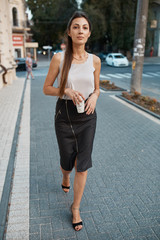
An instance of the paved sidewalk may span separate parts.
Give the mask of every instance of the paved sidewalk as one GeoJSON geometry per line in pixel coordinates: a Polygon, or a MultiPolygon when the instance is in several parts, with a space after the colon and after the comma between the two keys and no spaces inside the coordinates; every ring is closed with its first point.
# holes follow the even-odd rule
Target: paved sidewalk
{"type": "Polygon", "coordinates": [[[0,201],[2,195],[3,187],[5,179],[10,153],[12,145],[15,128],[17,119],[18,112],[20,104],[23,89],[24,85],[24,79],[18,79],[16,80],[15,80],[13,85],[10,85],[0,90],[0,142],[0,201]]]}
{"type": "MultiPolygon", "coordinates": [[[[73,199],[73,185],[74,171],[71,175],[71,189],[68,195],[64,193],[61,188],[62,175],[59,168],[59,159],[58,148],[55,136],[54,123],[54,111],[56,102],[56,98],[43,95],[42,90],[44,77],[36,77],[34,81],[28,81],[26,87],[20,127],[20,135],[18,141],[17,152],[15,162],[15,172],[9,210],[9,217],[6,234],[6,239],[10,240],[17,239],[21,240],[25,239],[50,240],[101,240],[156,240],[160,239],[160,177],[159,173],[160,165],[159,157],[160,155],[160,124],[155,122],[124,104],[111,97],[106,92],[102,92],[97,105],[98,121],[93,153],[93,167],[89,170],[87,182],[81,206],[81,214],[84,224],[83,230],[77,233],[72,229],[71,220],[71,214],[69,208],[73,199]],[[24,210],[21,209],[24,203],[24,210]],[[26,184],[29,183],[29,189],[26,184]],[[17,194],[15,198],[13,194],[17,194]],[[28,212],[28,205],[30,208],[28,212]],[[29,223],[29,230],[27,223],[29,223]]],[[[0,120],[4,114],[3,106],[1,103],[0,110],[2,113],[0,120]]],[[[2,98],[6,99],[9,93],[6,91],[2,98]]],[[[22,87],[21,90],[16,90],[22,93],[22,87]]]]}
{"type": "Polygon", "coordinates": [[[144,57],[144,64],[160,64],[160,57],[144,57]]]}

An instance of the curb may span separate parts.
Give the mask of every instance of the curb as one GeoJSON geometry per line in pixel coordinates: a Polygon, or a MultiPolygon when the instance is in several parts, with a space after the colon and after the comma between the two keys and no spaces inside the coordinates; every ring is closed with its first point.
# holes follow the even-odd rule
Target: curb
{"type": "Polygon", "coordinates": [[[147,113],[151,115],[160,120],[160,115],[156,114],[145,108],[127,99],[119,95],[116,95],[116,97],[120,98],[122,100],[127,101],[125,102],[129,103],[134,106],[147,113]]]}
{"type": "Polygon", "coordinates": [[[19,134],[19,130],[21,119],[23,107],[24,94],[25,92],[27,80],[25,79],[23,90],[20,103],[19,109],[16,122],[14,134],[12,144],[8,165],[5,178],[1,200],[0,205],[0,239],[2,240],[4,237],[6,224],[8,213],[8,207],[10,199],[10,194],[12,189],[14,170],[14,165],[16,152],[18,136],[19,134]]]}
{"type": "Polygon", "coordinates": [[[107,92],[112,92],[116,91],[117,92],[126,91],[128,90],[118,87],[121,89],[107,89],[103,87],[100,86],[100,90],[101,89],[107,92]]]}

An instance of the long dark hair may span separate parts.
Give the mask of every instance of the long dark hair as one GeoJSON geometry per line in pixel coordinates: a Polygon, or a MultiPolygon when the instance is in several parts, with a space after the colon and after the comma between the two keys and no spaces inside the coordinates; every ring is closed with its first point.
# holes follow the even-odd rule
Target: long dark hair
{"type": "MultiPolygon", "coordinates": [[[[64,94],[64,90],[67,82],[69,70],[70,69],[73,57],[72,41],[71,37],[67,34],[67,40],[65,53],[63,66],[62,68],[60,84],[60,89],[59,94],[61,98],[64,94]]],[[[89,25],[89,30],[91,33],[91,23],[88,17],[85,13],[80,11],[75,11],[68,23],[67,28],[67,32],[69,31],[73,20],[76,18],[85,18],[87,21],[89,25]]]]}

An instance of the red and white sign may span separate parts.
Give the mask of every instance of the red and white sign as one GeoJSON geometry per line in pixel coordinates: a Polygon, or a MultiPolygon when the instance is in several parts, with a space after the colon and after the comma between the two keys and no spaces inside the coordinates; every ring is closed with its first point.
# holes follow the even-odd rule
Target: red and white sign
{"type": "Polygon", "coordinates": [[[23,46],[23,36],[17,35],[12,35],[12,38],[13,46],[23,46]]]}
{"type": "Polygon", "coordinates": [[[66,46],[63,42],[60,46],[63,51],[66,47],[66,46]]]}

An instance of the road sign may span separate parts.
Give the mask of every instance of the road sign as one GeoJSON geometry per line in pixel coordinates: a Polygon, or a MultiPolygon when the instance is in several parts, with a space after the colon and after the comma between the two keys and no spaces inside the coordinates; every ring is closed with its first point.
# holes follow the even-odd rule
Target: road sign
{"type": "Polygon", "coordinates": [[[51,50],[53,48],[50,46],[43,46],[43,49],[47,50],[51,50]]]}

